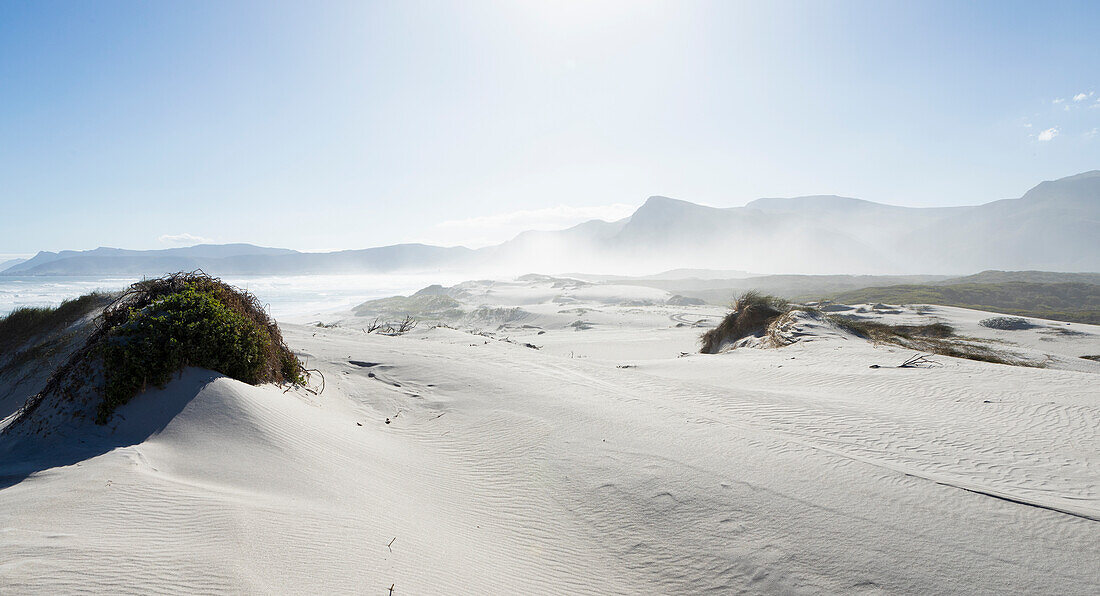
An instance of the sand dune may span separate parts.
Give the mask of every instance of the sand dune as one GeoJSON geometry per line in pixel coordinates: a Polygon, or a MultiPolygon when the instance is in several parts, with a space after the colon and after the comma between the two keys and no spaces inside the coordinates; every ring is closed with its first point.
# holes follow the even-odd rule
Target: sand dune
{"type": "Polygon", "coordinates": [[[1047,368],[1024,368],[936,356],[943,366],[929,369],[890,369],[912,353],[840,334],[813,336],[781,349],[740,349],[714,355],[695,354],[700,327],[724,314],[713,307],[665,305],[669,295],[531,281],[465,284],[459,301],[470,313],[483,306],[523,309],[523,316],[505,323],[429,325],[397,337],[363,333],[350,313],[336,329],[284,325],[286,340],[326,376],[324,394],[250,386],[193,368],[162,390],[149,391],[122,408],[109,429],[75,424],[52,437],[12,433],[0,438],[0,584],[10,593],[363,593],[396,594],[881,593],[1098,593],[1100,583],[1100,395],[1095,387],[1100,364],[1078,356],[1100,353],[1100,327],[1046,323],[1027,331],[998,331],[977,325],[988,313],[941,307],[895,314],[898,320],[939,318],[1021,354],[1049,356],[1047,368]]]}

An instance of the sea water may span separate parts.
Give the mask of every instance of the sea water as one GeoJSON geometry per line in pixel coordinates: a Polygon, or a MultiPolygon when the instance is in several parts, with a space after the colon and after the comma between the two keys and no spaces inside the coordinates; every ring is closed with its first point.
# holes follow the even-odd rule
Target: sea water
{"type": "MultiPolygon", "coordinates": [[[[269,312],[278,320],[286,322],[309,322],[340,311],[345,311],[367,300],[398,295],[408,295],[425,286],[438,283],[446,285],[457,283],[462,280],[443,273],[416,273],[392,275],[314,275],[225,277],[223,281],[251,292],[269,307],[269,312]]],[[[135,277],[47,276],[0,276],[0,317],[21,306],[55,306],[66,299],[74,298],[95,290],[112,291],[122,290],[139,279],[135,277]]]]}

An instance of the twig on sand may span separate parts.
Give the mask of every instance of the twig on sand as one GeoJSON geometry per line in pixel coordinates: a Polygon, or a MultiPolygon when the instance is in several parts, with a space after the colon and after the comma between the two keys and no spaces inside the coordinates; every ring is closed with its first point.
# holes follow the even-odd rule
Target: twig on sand
{"type": "Polygon", "coordinates": [[[324,391],[325,387],[325,379],[323,375],[320,370],[316,369],[309,369],[305,372],[311,373],[316,372],[321,378],[321,385],[320,389],[315,391],[307,387],[306,386],[306,390],[316,395],[320,395],[324,391]]]}
{"type": "MultiPolygon", "coordinates": [[[[932,368],[936,366],[943,366],[943,364],[929,358],[930,354],[926,355],[918,353],[907,359],[900,365],[896,368],[932,368]]],[[[874,369],[883,368],[883,367],[877,364],[869,366],[874,369]]]]}
{"type": "Polygon", "coordinates": [[[929,355],[915,354],[900,365],[899,368],[931,367],[936,366],[941,366],[942,364],[929,358],[929,355]]]}
{"type": "MultiPolygon", "coordinates": [[[[321,384],[320,389],[314,390],[305,385],[301,386],[304,390],[313,395],[320,395],[325,390],[325,378],[319,369],[303,369],[303,372],[307,373],[307,377],[311,375],[311,373],[317,373],[321,378],[321,384]]],[[[299,386],[294,384],[289,384],[283,392],[284,394],[299,386]]]]}
{"type": "Polygon", "coordinates": [[[396,537],[395,537],[387,544],[387,548],[389,548],[392,553],[392,545],[396,539],[396,537]]]}
{"type": "Polygon", "coordinates": [[[391,584],[389,591],[390,596],[392,596],[394,589],[395,584],[391,584]]]}

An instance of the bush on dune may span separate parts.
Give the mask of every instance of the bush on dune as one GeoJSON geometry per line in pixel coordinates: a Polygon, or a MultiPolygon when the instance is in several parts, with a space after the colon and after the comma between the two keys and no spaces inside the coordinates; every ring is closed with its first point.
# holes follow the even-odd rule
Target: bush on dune
{"type": "Polygon", "coordinates": [[[149,386],[163,386],[177,372],[188,366],[205,368],[253,385],[270,382],[305,383],[304,367],[283,341],[277,326],[254,296],[200,272],[174,275],[135,283],[118,302],[105,311],[100,348],[103,357],[105,385],[96,421],[104,424],[113,411],[149,386]]]}
{"type": "Polygon", "coordinates": [[[731,311],[717,327],[704,333],[701,339],[702,346],[701,353],[714,354],[719,352],[723,346],[749,336],[756,335],[765,331],[771,322],[791,309],[791,305],[785,300],[753,291],[748,291],[741,294],[734,303],[731,311]]]}
{"type": "Polygon", "coordinates": [[[174,274],[133,284],[102,312],[83,346],[73,352],[66,363],[56,369],[40,392],[28,400],[18,418],[23,419],[38,408],[48,396],[60,399],[59,403],[84,400],[95,407],[94,422],[105,425],[114,411],[150,386],[162,387],[179,371],[190,366],[208,369],[249,384],[280,383],[305,384],[308,374],[301,362],[285,344],[277,325],[254,295],[200,272],[174,274]]]}

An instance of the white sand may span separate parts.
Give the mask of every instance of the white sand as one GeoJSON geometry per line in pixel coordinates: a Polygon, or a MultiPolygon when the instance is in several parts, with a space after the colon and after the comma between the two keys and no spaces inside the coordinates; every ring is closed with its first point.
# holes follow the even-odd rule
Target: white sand
{"type": "MultiPolygon", "coordinates": [[[[676,325],[721,316],[720,308],[654,305],[668,296],[630,286],[558,288],[536,281],[512,284],[469,284],[462,299],[466,305],[521,306],[524,314],[506,325],[455,323],[459,329],[420,327],[403,338],[364,334],[350,316],[336,329],[286,325],[285,337],[328,381],[322,396],[249,386],[197,369],[121,408],[112,430],[75,427],[64,437],[0,445],[0,593],[340,593],[393,594],[982,593],[1096,594],[1100,587],[1100,364],[1076,357],[1100,352],[1100,327],[1069,325],[1079,336],[1040,330],[994,331],[976,325],[990,314],[942,307],[930,311],[968,335],[997,338],[1014,353],[1048,358],[1050,369],[1025,368],[940,357],[934,369],[867,368],[897,365],[913,352],[833,334],[779,349],[741,349],[717,355],[695,355],[700,328],[676,325]],[[76,437],[100,456],[65,459],[76,437]]],[[[908,310],[895,318],[926,320],[908,310]]]]}

